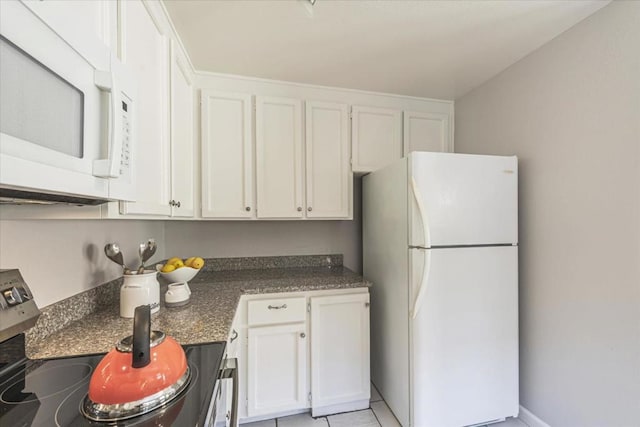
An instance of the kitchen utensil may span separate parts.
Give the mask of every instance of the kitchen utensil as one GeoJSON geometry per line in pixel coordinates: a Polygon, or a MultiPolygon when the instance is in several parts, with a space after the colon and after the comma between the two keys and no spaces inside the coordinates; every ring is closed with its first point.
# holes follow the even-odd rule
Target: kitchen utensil
{"type": "Polygon", "coordinates": [[[168,289],[165,295],[165,307],[176,307],[183,306],[189,303],[190,299],[191,291],[187,283],[185,282],[179,282],[175,283],[168,284],[168,289]]]}
{"type": "Polygon", "coordinates": [[[155,254],[157,247],[156,243],[154,239],[149,239],[146,244],[140,244],[139,249],[139,254],[141,262],[138,272],[140,275],[144,270],[144,265],[146,261],[147,261],[155,254]]]}
{"type": "Polygon", "coordinates": [[[188,385],[191,374],[184,351],[180,344],[160,331],[151,331],[151,308],[147,305],[136,307],[133,323],[133,334],[121,340],[99,363],[92,375],[89,385],[89,392],[82,405],[82,413],[89,419],[99,421],[115,421],[135,417],[149,412],[166,404],[181,393],[188,385]]]}
{"type": "Polygon", "coordinates": [[[150,305],[152,313],[158,312],[160,308],[160,290],[156,271],[150,270],[146,270],[142,273],[135,274],[133,273],[123,275],[123,283],[120,289],[120,316],[126,318],[130,318],[134,317],[135,308],[141,305],[150,305]]]}
{"type": "Polygon", "coordinates": [[[129,274],[130,270],[125,266],[123,259],[123,255],[117,243],[108,243],[104,249],[106,256],[111,260],[117,264],[123,267],[124,274],[129,274]]]}
{"type": "Polygon", "coordinates": [[[162,264],[156,264],[156,270],[161,273],[159,274],[164,278],[171,283],[176,282],[187,282],[195,277],[195,276],[202,270],[184,266],[173,271],[167,273],[161,272],[162,264]]]}

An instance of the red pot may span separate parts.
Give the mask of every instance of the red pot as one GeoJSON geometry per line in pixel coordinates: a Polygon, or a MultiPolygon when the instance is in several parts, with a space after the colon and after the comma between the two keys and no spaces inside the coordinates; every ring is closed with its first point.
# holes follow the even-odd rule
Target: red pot
{"type": "Polygon", "coordinates": [[[177,396],[187,387],[190,375],[184,349],[172,338],[159,331],[150,331],[150,305],[135,308],[133,334],[123,339],[100,361],[91,377],[88,395],[83,405],[83,412],[86,417],[98,421],[111,421],[125,419],[144,414],[164,405],[177,396]]]}

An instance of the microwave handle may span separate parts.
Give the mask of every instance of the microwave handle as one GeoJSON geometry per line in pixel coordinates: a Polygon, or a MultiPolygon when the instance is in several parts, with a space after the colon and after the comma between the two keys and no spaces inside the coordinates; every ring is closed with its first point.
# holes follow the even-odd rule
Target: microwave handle
{"type": "Polygon", "coordinates": [[[98,177],[107,178],[116,178],[120,176],[120,164],[122,149],[122,140],[120,115],[118,109],[120,105],[116,80],[113,73],[108,71],[96,70],[94,78],[95,85],[101,90],[110,94],[108,117],[109,126],[108,129],[108,154],[106,159],[98,159],[93,161],[93,175],[98,177]]]}

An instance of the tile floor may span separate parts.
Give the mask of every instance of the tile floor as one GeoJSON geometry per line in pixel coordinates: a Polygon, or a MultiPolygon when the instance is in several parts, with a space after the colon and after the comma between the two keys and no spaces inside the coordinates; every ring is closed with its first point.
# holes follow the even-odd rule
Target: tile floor
{"type": "MultiPolygon", "coordinates": [[[[310,413],[301,414],[262,421],[245,424],[241,427],[400,427],[400,425],[374,386],[372,384],[371,389],[371,400],[370,409],[328,416],[324,417],[312,418],[310,413]]],[[[491,424],[490,427],[529,427],[518,419],[509,419],[501,423],[491,424]]]]}

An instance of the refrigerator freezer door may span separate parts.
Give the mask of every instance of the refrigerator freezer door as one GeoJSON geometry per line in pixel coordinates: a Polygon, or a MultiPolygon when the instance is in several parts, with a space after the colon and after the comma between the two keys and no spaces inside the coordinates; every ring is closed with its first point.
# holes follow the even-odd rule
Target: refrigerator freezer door
{"type": "MultiPolygon", "coordinates": [[[[502,418],[517,415],[519,402],[518,389],[518,295],[517,246],[432,249],[430,268],[424,302],[411,323],[411,425],[422,427],[456,427],[483,423],[502,418]]],[[[412,275],[420,274],[423,256],[420,250],[412,250],[412,275]]],[[[412,300],[417,296],[415,287],[412,292],[412,300]]]]}
{"type": "Polygon", "coordinates": [[[441,153],[415,152],[410,154],[409,163],[409,181],[415,184],[415,192],[411,191],[409,206],[410,224],[409,235],[410,245],[431,247],[436,246],[499,244],[510,244],[517,243],[517,157],[487,156],[441,153]],[[422,214],[415,199],[421,200],[423,209],[422,214]]]}

